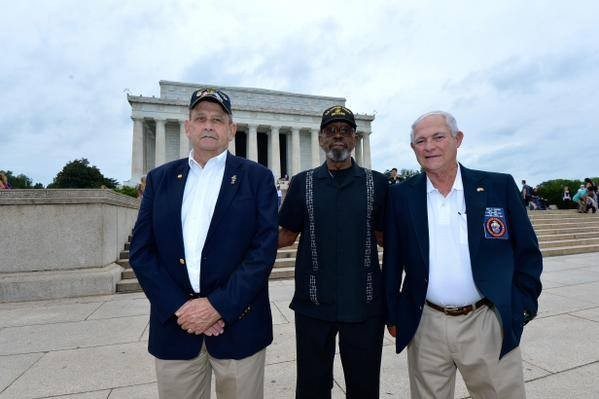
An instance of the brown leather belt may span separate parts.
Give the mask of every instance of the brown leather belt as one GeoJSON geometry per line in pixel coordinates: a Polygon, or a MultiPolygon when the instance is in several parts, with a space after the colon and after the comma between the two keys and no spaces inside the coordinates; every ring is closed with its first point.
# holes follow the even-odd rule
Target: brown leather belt
{"type": "Polygon", "coordinates": [[[450,306],[446,307],[440,306],[426,300],[426,304],[430,307],[447,315],[452,316],[456,316],[465,315],[483,306],[488,306],[492,303],[486,298],[484,298],[473,304],[462,306],[450,306]]]}

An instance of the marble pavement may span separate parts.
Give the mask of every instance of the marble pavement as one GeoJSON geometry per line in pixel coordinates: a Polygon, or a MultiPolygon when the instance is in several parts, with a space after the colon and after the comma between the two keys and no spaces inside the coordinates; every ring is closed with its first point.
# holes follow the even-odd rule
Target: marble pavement
{"type": "MultiPolygon", "coordinates": [[[[115,399],[157,398],[153,360],[146,352],[149,305],[143,294],[138,293],[33,302],[0,303],[0,399],[16,398],[115,399]]],[[[528,398],[599,398],[599,253],[545,258],[544,290],[540,300],[540,314],[525,330],[522,344],[528,398]]],[[[273,281],[270,288],[274,323],[274,342],[267,350],[265,382],[265,397],[270,398],[293,398],[295,378],[295,357],[293,313],[288,307],[293,288],[291,281],[273,281]]],[[[383,352],[381,387],[381,398],[409,398],[409,391],[405,354],[395,355],[392,338],[386,335],[383,352]]],[[[335,383],[333,398],[344,398],[344,383],[338,356],[335,361],[335,383]]],[[[462,381],[458,380],[456,398],[467,398],[468,394],[462,381]]]]}

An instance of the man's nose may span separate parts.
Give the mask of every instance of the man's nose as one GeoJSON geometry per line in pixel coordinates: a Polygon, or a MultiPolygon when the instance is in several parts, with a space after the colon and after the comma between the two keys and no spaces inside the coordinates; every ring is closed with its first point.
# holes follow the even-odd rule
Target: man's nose
{"type": "Polygon", "coordinates": [[[434,144],[432,140],[425,140],[423,144],[423,147],[424,151],[429,151],[433,149],[434,147],[433,143],[434,144]]]}

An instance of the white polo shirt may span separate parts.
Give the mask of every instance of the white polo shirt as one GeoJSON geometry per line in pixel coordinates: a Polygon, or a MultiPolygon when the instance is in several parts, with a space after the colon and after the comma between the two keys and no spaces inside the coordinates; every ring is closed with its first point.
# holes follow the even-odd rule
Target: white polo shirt
{"type": "Polygon", "coordinates": [[[210,159],[203,168],[193,157],[194,152],[191,150],[188,160],[190,168],[185,186],[181,211],[181,217],[186,264],[189,280],[194,291],[199,294],[200,288],[200,276],[202,252],[220,190],[224,174],[227,152],[225,150],[219,155],[210,159]]]}
{"type": "Polygon", "coordinates": [[[427,176],[427,203],[429,235],[429,279],[426,300],[441,306],[462,306],[474,303],[483,298],[474,283],[471,265],[468,242],[467,211],[465,205],[464,192],[460,168],[459,165],[452,188],[446,198],[437,190],[427,176]]]}

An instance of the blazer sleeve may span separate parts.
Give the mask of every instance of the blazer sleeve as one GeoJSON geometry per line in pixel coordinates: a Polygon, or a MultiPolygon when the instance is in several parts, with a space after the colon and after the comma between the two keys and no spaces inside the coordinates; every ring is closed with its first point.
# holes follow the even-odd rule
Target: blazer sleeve
{"type": "Polygon", "coordinates": [[[260,291],[266,289],[268,279],[276,257],[278,238],[278,219],[277,215],[278,199],[272,175],[268,170],[262,170],[257,177],[258,181],[255,194],[257,206],[256,213],[256,224],[255,233],[251,241],[249,249],[240,265],[230,276],[226,284],[208,294],[208,299],[224,320],[229,324],[237,320],[239,316],[253,300],[260,291]]]}
{"type": "Polygon", "coordinates": [[[157,312],[160,321],[164,323],[188,300],[182,290],[173,280],[160,263],[159,254],[153,227],[154,199],[156,188],[156,178],[151,171],[146,177],[146,187],[133,233],[130,252],[130,263],[135,272],[141,286],[153,307],[157,312]]]}
{"type": "Polygon", "coordinates": [[[400,226],[398,226],[399,219],[396,213],[397,193],[396,187],[392,187],[387,193],[384,222],[384,239],[383,268],[382,270],[385,287],[386,309],[386,321],[387,325],[397,326],[398,309],[400,296],[401,279],[403,270],[403,264],[401,259],[400,248],[401,239],[400,234],[400,226]]]}
{"type": "Polygon", "coordinates": [[[507,197],[510,212],[512,240],[514,253],[514,271],[513,284],[517,290],[521,295],[522,304],[525,311],[529,312],[529,317],[532,318],[537,314],[538,308],[538,298],[541,294],[542,288],[540,277],[542,270],[542,255],[540,251],[537,238],[527,213],[523,205],[518,188],[512,176],[509,176],[509,180],[507,186],[507,197]]]}

